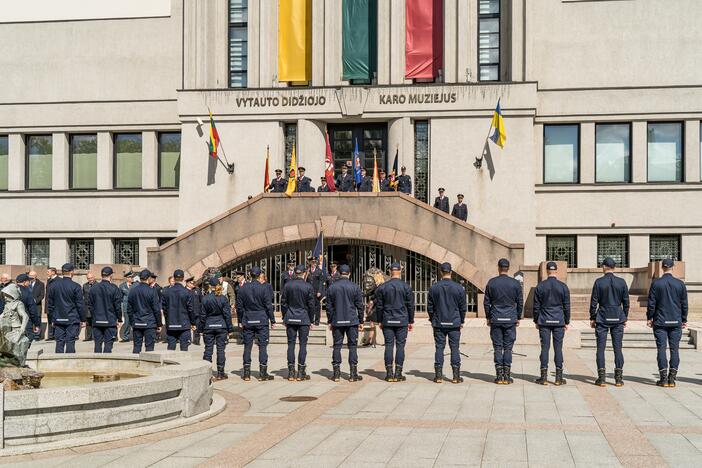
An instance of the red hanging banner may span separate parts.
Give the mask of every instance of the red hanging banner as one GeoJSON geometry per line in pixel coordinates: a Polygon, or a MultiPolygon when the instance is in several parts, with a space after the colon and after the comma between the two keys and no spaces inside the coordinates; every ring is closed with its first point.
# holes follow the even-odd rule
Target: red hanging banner
{"type": "Polygon", "coordinates": [[[432,79],[437,77],[442,66],[443,50],[443,0],[406,0],[406,78],[432,79]]]}

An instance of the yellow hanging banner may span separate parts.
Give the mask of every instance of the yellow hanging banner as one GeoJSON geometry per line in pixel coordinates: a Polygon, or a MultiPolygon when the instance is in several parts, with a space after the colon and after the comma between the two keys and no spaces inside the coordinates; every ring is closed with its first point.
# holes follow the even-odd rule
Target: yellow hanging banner
{"type": "Polygon", "coordinates": [[[312,0],[279,0],[278,57],[278,80],[282,82],[311,82],[312,68],[312,0]]]}

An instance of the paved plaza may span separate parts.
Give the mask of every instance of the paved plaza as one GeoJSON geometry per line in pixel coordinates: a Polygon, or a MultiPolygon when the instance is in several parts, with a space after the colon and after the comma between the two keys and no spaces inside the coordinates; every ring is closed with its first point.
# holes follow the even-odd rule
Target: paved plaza
{"type": "MultiPolygon", "coordinates": [[[[593,385],[594,349],[567,350],[566,356],[567,386],[539,386],[532,383],[538,372],[538,346],[516,345],[513,369],[516,383],[509,386],[494,386],[491,348],[486,345],[462,345],[464,384],[435,384],[429,380],[433,375],[433,345],[413,343],[410,335],[406,365],[408,381],[401,383],[384,383],[383,347],[359,349],[363,382],[331,382],[330,348],[323,346],[309,346],[308,366],[312,371],[311,381],[290,383],[285,380],[285,345],[271,345],[270,366],[276,377],[272,382],[242,381],[236,374],[214,386],[227,401],[227,409],[213,418],[185,427],[125,440],[51,452],[3,458],[0,464],[11,466],[64,466],[179,467],[183,466],[318,467],[547,466],[702,466],[702,352],[683,350],[677,389],[656,388],[655,349],[626,349],[625,386],[600,388],[593,385]],[[292,396],[315,397],[309,402],[287,402],[280,399],[292,396]]],[[[229,345],[227,370],[241,368],[241,345],[229,345]]],[[[197,358],[203,347],[193,345],[191,353],[197,358]]],[[[88,351],[92,344],[81,342],[78,350],[88,351]]],[[[117,352],[129,350],[129,344],[118,344],[117,352]]],[[[54,344],[39,343],[48,350],[54,344]]]]}

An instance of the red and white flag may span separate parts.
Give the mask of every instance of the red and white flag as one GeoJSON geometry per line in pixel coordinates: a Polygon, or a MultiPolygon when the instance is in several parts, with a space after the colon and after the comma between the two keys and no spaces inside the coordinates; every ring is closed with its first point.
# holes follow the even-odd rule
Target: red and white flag
{"type": "Polygon", "coordinates": [[[330,145],[329,136],[326,132],[326,143],[325,166],[325,178],[330,192],[335,192],[336,190],[334,178],[335,173],[334,162],[332,153],[330,145]]]}

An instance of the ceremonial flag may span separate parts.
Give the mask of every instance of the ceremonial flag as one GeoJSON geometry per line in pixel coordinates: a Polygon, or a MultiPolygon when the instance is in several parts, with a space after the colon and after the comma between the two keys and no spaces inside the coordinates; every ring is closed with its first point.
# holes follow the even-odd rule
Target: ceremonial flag
{"type": "Polygon", "coordinates": [[[356,185],[360,185],[362,181],[361,167],[360,156],[359,152],[357,138],[355,141],[355,147],[353,155],[354,161],[354,174],[356,185]]]}
{"type": "Polygon", "coordinates": [[[335,170],[333,157],[330,145],[329,136],[326,132],[326,143],[325,166],[325,176],[326,182],[330,192],[335,192],[336,190],[334,178],[335,170]]]}
{"type": "Polygon", "coordinates": [[[376,151],[374,148],[374,168],[373,179],[372,192],[380,192],[378,169],[376,151]]]}
{"type": "Polygon", "coordinates": [[[264,182],[263,191],[264,193],[268,192],[269,184],[270,186],[269,169],[269,146],[267,146],[265,165],[264,182]]]}
{"type": "Polygon", "coordinates": [[[390,186],[396,191],[397,191],[398,185],[398,167],[399,151],[399,147],[398,149],[397,147],[396,152],[394,159],[393,166],[390,176],[390,186]]]}
{"type": "Polygon", "coordinates": [[[288,183],[285,194],[289,197],[296,191],[297,185],[297,171],[296,156],[295,147],[293,144],[292,150],[291,163],[290,163],[288,183]]]}
{"type": "Polygon", "coordinates": [[[495,128],[494,129],[494,133],[490,137],[491,140],[501,148],[503,148],[506,141],[506,133],[505,129],[503,116],[501,111],[500,98],[498,101],[493,117],[491,124],[491,129],[495,128]]]}
{"type": "Polygon", "coordinates": [[[217,149],[219,145],[220,139],[218,132],[216,128],[212,113],[211,114],[211,110],[209,113],[210,117],[210,131],[209,150],[210,156],[214,158],[218,157],[217,153],[217,149]]]}
{"type": "Polygon", "coordinates": [[[312,254],[312,258],[318,259],[318,264],[324,273],[326,275],[326,267],[324,255],[324,235],[322,230],[319,234],[317,241],[312,254]]]}
{"type": "Polygon", "coordinates": [[[312,0],[278,0],[278,80],[282,82],[308,82],[312,78],[312,0]]]}

